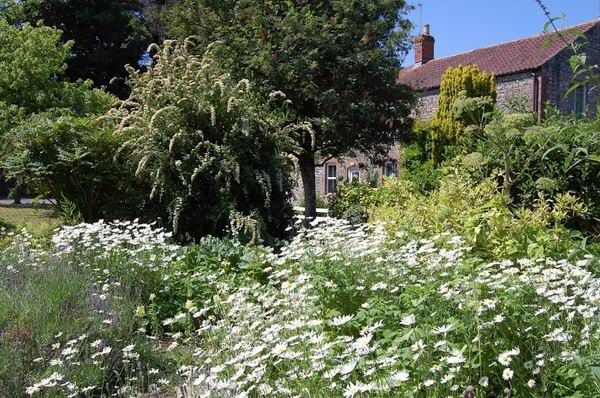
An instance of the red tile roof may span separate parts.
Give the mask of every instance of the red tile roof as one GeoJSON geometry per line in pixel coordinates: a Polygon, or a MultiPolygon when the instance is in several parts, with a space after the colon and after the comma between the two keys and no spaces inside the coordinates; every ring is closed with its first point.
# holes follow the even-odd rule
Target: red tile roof
{"type": "MultiPolygon", "coordinates": [[[[550,60],[566,47],[564,41],[556,39],[547,44],[549,38],[557,33],[548,33],[479,49],[445,58],[430,61],[423,65],[410,67],[401,71],[398,79],[400,83],[406,84],[418,90],[425,90],[439,87],[443,73],[449,68],[461,65],[476,65],[481,69],[499,76],[507,75],[536,69],[550,60]]],[[[572,43],[578,36],[569,34],[568,30],[575,29],[584,33],[600,23],[600,18],[565,29],[565,37],[572,43]]]]}

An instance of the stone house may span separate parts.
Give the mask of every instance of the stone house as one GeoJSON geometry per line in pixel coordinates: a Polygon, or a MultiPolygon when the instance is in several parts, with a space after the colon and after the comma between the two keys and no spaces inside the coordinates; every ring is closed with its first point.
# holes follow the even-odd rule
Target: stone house
{"type": "MultiPolygon", "coordinates": [[[[569,61],[573,53],[564,41],[554,32],[530,37],[487,47],[435,60],[434,54],[435,39],[430,33],[430,26],[425,24],[423,33],[415,37],[415,62],[413,66],[403,70],[399,76],[399,83],[409,85],[418,92],[418,104],[415,116],[422,120],[429,120],[434,116],[438,101],[439,89],[442,76],[448,68],[459,66],[476,65],[481,69],[494,74],[497,79],[497,103],[500,109],[507,111],[517,103],[543,118],[545,105],[550,104],[565,113],[580,113],[595,114],[598,103],[598,95],[588,87],[581,87],[568,96],[564,96],[571,84],[573,75],[569,61]]],[[[600,65],[600,18],[560,31],[564,38],[570,43],[580,39],[571,32],[576,31],[584,34],[587,40],[583,48],[589,65],[600,65]]]]}
{"type": "MultiPolygon", "coordinates": [[[[564,41],[557,38],[556,33],[548,33],[483,48],[435,60],[435,39],[430,33],[430,26],[425,24],[423,33],[415,37],[415,64],[401,71],[398,83],[411,86],[418,94],[418,102],[414,117],[421,120],[429,120],[434,116],[438,101],[440,82],[445,71],[450,67],[475,65],[497,77],[497,104],[503,111],[509,111],[516,103],[543,118],[545,106],[549,103],[566,113],[570,112],[595,114],[599,99],[598,94],[587,87],[581,87],[569,96],[564,96],[572,82],[572,73],[569,62],[572,53],[564,41]]],[[[340,182],[369,181],[381,184],[384,176],[398,176],[401,153],[400,145],[389,150],[388,159],[378,164],[371,163],[366,156],[341,159],[331,159],[316,168],[316,192],[319,197],[324,198],[335,192],[340,182]]],[[[590,65],[600,65],[600,18],[561,31],[564,38],[571,43],[578,38],[568,31],[574,29],[587,35],[587,44],[583,47],[590,65]]],[[[302,196],[302,183],[299,173],[296,179],[299,183],[294,192],[295,201],[299,203],[302,196]]]]}
{"type": "MultiPolygon", "coordinates": [[[[315,182],[317,197],[318,206],[319,204],[319,198],[326,201],[328,196],[335,193],[340,183],[360,181],[361,182],[368,182],[378,185],[382,185],[384,177],[396,177],[398,174],[398,170],[401,152],[399,145],[389,149],[385,159],[378,163],[374,163],[366,156],[362,155],[358,155],[354,157],[338,158],[333,158],[326,161],[320,166],[315,168],[315,182]]],[[[303,196],[303,189],[302,180],[299,171],[296,171],[295,180],[297,183],[293,193],[294,202],[300,203],[303,196]]]]}

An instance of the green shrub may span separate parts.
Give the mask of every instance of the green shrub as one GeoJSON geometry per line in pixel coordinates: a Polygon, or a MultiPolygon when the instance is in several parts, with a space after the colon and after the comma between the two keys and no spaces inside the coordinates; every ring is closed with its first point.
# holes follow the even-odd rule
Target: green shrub
{"type": "Polygon", "coordinates": [[[149,189],[144,192],[149,202],[156,206],[179,238],[183,240],[197,239],[208,234],[224,236],[232,223],[258,230],[248,235],[283,236],[291,218],[289,169],[291,165],[281,150],[277,116],[264,110],[264,106],[253,93],[249,80],[233,81],[213,56],[212,45],[203,57],[194,56],[194,42],[191,38],[183,42],[165,41],[163,48],[153,45],[151,51],[156,52],[154,65],[144,74],[130,68],[131,96],[109,112],[107,117],[116,120],[117,133],[125,137],[125,142],[120,146],[118,158],[126,160],[138,178],[148,184],[149,189]]]}
{"type": "Polygon", "coordinates": [[[359,183],[347,184],[343,184],[339,185],[336,194],[329,199],[328,206],[329,216],[339,218],[345,218],[351,212],[360,219],[365,218],[366,214],[367,205],[371,199],[371,195],[374,189],[369,183],[357,182],[359,183]]]}
{"type": "Polygon", "coordinates": [[[374,189],[363,185],[342,186],[331,204],[330,215],[344,219],[347,213],[360,208],[360,215],[368,215],[371,221],[384,223],[391,234],[405,234],[416,239],[422,236],[432,236],[449,231],[465,237],[484,258],[517,258],[521,256],[537,257],[566,255],[578,247],[577,241],[583,238],[579,234],[568,229],[565,224],[574,217],[585,216],[588,208],[577,197],[567,194],[551,197],[542,194],[529,207],[517,208],[510,205],[507,197],[498,191],[497,182],[492,178],[475,179],[459,169],[448,169],[445,176],[441,179],[439,188],[425,195],[411,182],[393,179],[387,180],[383,187],[374,189]]]}
{"type": "Polygon", "coordinates": [[[600,162],[598,161],[600,152],[600,119],[589,121],[567,116],[555,115],[549,118],[542,124],[535,124],[530,114],[516,114],[498,117],[482,129],[474,126],[470,138],[462,143],[464,153],[472,152],[480,154],[481,160],[479,167],[472,167],[468,173],[493,177],[497,176],[506,194],[510,195],[514,206],[532,208],[542,193],[548,200],[556,200],[560,195],[571,194],[578,198],[587,208],[587,213],[578,212],[570,214],[564,221],[569,227],[575,228],[589,235],[600,233],[597,221],[600,217],[600,162]]]}
{"type": "Polygon", "coordinates": [[[439,185],[439,180],[442,174],[440,170],[434,166],[432,155],[433,147],[432,136],[432,124],[429,122],[417,122],[413,128],[410,143],[402,149],[402,162],[400,176],[403,179],[411,182],[422,194],[435,190],[439,185]]]}
{"type": "Polygon", "coordinates": [[[432,161],[437,165],[445,158],[445,146],[455,144],[462,135],[466,122],[456,108],[457,101],[465,98],[489,99],[483,105],[477,109],[478,113],[475,118],[480,119],[483,114],[492,110],[496,97],[496,81],[494,75],[481,70],[476,66],[459,66],[445,71],[441,82],[439,99],[434,118],[431,122],[432,144],[432,161]]]}
{"type": "Polygon", "coordinates": [[[72,215],[79,213],[84,220],[90,222],[102,218],[110,219],[139,216],[144,203],[141,195],[136,192],[142,187],[135,179],[130,169],[122,162],[114,162],[113,157],[122,141],[111,129],[100,125],[88,117],[79,117],[68,111],[56,110],[50,112],[35,114],[12,128],[7,138],[8,146],[12,149],[6,154],[3,165],[8,176],[24,182],[39,195],[56,199],[61,209],[72,204],[72,215]]]}

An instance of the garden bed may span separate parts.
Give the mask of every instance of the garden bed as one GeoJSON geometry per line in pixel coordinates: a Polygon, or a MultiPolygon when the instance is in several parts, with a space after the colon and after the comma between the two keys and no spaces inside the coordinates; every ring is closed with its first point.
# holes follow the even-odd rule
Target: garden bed
{"type": "Polygon", "coordinates": [[[366,396],[431,397],[550,396],[591,397],[600,394],[597,363],[600,325],[597,319],[599,300],[598,260],[589,254],[566,260],[548,258],[483,261],[461,237],[446,233],[417,240],[409,240],[400,233],[390,237],[382,225],[354,225],[326,218],[316,220],[310,230],[302,231],[278,252],[264,247],[247,247],[234,241],[206,238],[196,245],[184,247],[170,244],[170,235],[149,225],[126,222],[86,224],[64,228],[53,236],[51,247],[41,247],[22,234],[0,254],[0,326],[3,336],[0,355],[11,357],[10,365],[0,368],[0,394],[14,397],[24,391],[33,396],[175,395],[228,397],[253,396],[366,396]]]}

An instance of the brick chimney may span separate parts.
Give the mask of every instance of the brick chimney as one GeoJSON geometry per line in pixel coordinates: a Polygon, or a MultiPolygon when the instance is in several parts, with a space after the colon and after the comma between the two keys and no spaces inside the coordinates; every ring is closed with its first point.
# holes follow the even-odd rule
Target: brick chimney
{"type": "Polygon", "coordinates": [[[430,35],[430,25],[427,24],[423,26],[423,31],[421,35],[416,36],[414,40],[415,46],[415,65],[422,65],[434,59],[434,47],[435,41],[434,37],[430,35]]]}

